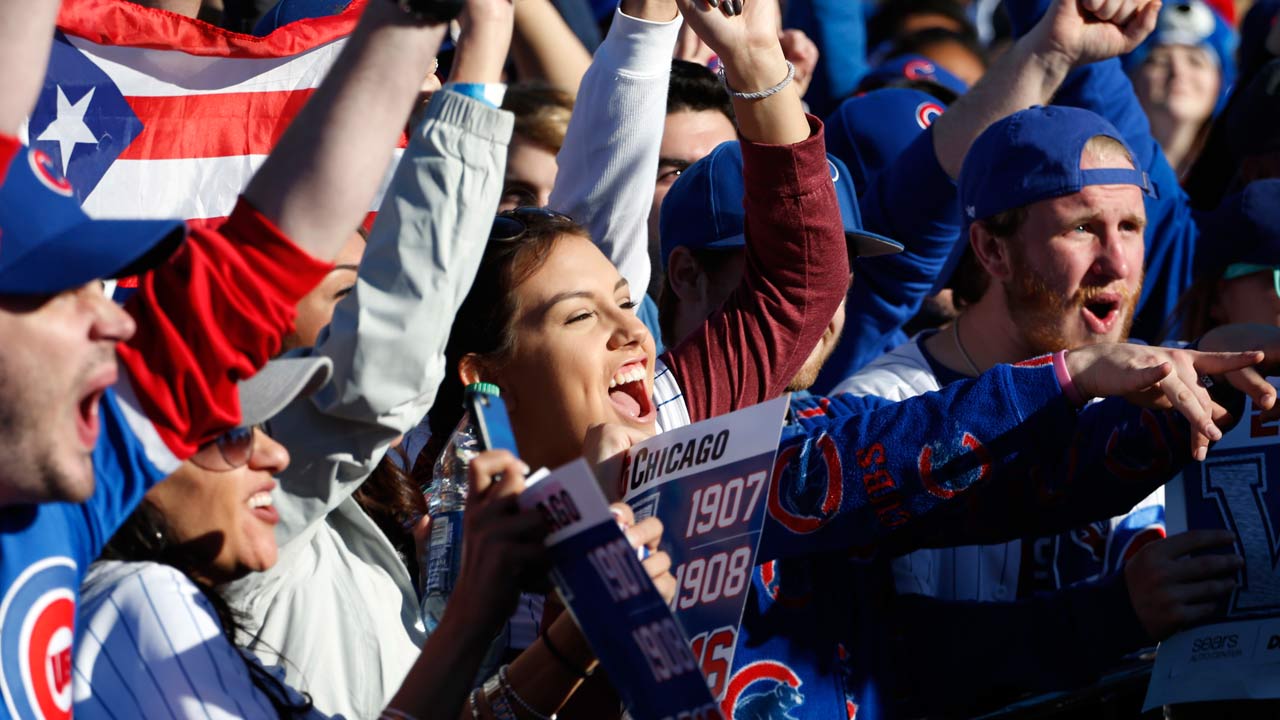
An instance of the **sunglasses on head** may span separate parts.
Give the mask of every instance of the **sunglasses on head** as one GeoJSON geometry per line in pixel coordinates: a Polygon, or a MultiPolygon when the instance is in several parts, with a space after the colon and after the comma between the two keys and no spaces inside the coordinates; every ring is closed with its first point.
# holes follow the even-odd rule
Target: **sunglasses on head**
{"type": "Polygon", "coordinates": [[[574,222],[569,216],[548,209],[535,207],[521,207],[510,210],[504,211],[496,216],[490,235],[489,240],[500,242],[511,242],[521,239],[528,231],[528,225],[530,221],[547,221],[559,223],[570,224],[574,222]]]}
{"type": "Polygon", "coordinates": [[[260,428],[267,432],[264,426],[236,427],[224,433],[212,441],[200,447],[190,459],[192,463],[203,469],[215,472],[226,472],[247,465],[254,451],[256,432],[260,428]]]}
{"type": "Polygon", "coordinates": [[[1228,280],[1235,279],[1256,273],[1267,272],[1272,273],[1272,278],[1277,296],[1280,297],[1280,267],[1259,264],[1245,263],[1236,263],[1228,266],[1223,274],[1223,279],[1228,280]]]}

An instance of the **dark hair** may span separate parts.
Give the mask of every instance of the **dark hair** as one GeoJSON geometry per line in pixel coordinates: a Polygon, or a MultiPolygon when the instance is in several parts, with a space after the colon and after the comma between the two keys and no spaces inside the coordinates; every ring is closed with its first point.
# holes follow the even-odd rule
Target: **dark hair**
{"type": "Polygon", "coordinates": [[[935,46],[950,43],[961,45],[976,58],[985,69],[989,63],[989,55],[973,33],[958,32],[945,28],[935,27],[924,29],[898,37],[887,57],[891,59],[908,54],[928,55],[927,49],[935,46]]]}
{"type": "MultiPolygon", "coordinates": [[[[199,577],[197,570],[207,559],[207,555],[171,542],[172,533],[161,511],[148,501],[144,499],[106,545],[101,555],[103,559],[131,562],[156,562],[171,566],[187,576],[211,605],[219,621],[224,635],[232,645],[237,645],[236,636],[243,626],[240,618],[214,586],[199,577]]],[[[284,684],[261,665],[240,654],[248,671],[252,683],[266,696],[280,718],[301,717],[309,713],[313,706],[308,694],[302,692],[303,703],[289,702],[289,694],[284,684]]]]}
{"type": "MultiPolygon", "coordinates": [[[[665,274],[657,302],[659,318],[659,325],[665,344],[671,348],[684,338],[676,337],[674,330],[676,307],[679,301],[671,285],[669,274],[665,274]]],[[[742,252],[742,248],[701,248],[699,249],[689,249],[690,254],[707,275],[714,275],[722,271],[727,264],[742,252]]]]}
{"type": "Polygon", "coordinates": [[[1160,342],[1179,339],[1192,340],[1199,338],[1219,324],[1212,318],[1212,309],[1217,293],[1220,273],[1205,273],[1195,280],[1179,299],[1161,331],[1160,342]]]}
{"type": "Polygon", "coordinates": [[[703,65],[683,60],[673,60],[669,84],[666,113],[712,111],[720,112],[733,123],[735,119],[731,99],[723,86],[713,72],[703,65]]]}
{"type": "Polygon", "coordinates": [[[421,486],[406,468],[410,468],[412,461],[401,447],[394,447],[387,452],[372,473],[351,496],[381,530],[397,552],[411,577],[417,578],[418,563],[415,540],[409,527],[415,519],[425,514],[427,509],[421,486]]]}
{"type": "MultiPolygon", "coordinates": [[[[961,259],[947,285],[953,289],[953,303],[957,309],[962,309],[977,303],[989,288],[990,276],[978,260],[965,236],[957,241],[966,243],[961,259]]],[[[1017,233],[1027,218],[1027,207],[1018,207],[978,221],[982,224],[988,233],[998,238],[1010,238],[1017,233]]]]}
{"type": "Polygon", "coordinates": [[[976,38],[977,32],[965,9],[955,0],[895,0],[881,3],[879,9],[867,24],[867,47],[873,48],[900,35],[903,24],[911,15],[934,14],[944,16],[961,27],[963,33],[976,38]]]}
{"type": "Polygon", "coordinates": [[[445,352],[445,377],[440,386],[429,417],[431,436],[425,451],[432,461],[438,456],[461,417],[465,389],[459,375],[460,364],[465,355],[474,354],[496,365],[500,365],[515,354],[517,347],[512,323],[518,311],[514,290],[543,265],[559,238],[567,234],[589,239],[587,229],[562,216],[520,216],[526,231],[516,239],[489,241],[486,245],[474,282],[454,319],[445,352]]]}
{"type": "Polygon", "coordinates": [[[554,153],[560,152],[574,106],[574,98],[569,93],[542,82],[525,81],[509,85],[501,107],[515,114],[513,136],[521,137],[554,153]]]}

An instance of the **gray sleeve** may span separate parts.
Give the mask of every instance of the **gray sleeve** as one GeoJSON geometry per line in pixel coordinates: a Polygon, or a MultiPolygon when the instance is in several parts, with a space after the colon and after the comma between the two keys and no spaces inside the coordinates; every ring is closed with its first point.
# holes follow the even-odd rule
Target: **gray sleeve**
{"type": "Polygon", "coordinates": [[[354,291],[341,301],[312,351],[330,357],[335,368],[331,382],[313,396],[294,403],[270,421],[272,435],[289,449],[292,464],[278,479],[282,486],[275,503],[282,519],[276,534],[282,545],[333,510],[367,478],[395,439],[419,422],[431,407],[444,373],[444,353],[452,320],[473,282],[499,200],[513,121],[512,114],[451,91],[436,92],[397,169],[368,240],[354,291]]]}

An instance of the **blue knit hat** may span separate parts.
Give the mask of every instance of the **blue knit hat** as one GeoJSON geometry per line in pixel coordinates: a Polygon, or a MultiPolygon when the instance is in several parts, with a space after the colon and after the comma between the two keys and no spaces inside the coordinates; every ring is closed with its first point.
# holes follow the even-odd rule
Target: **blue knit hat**
{"type": "Polygon", "coordinates": [[[1166,45],[1185,45],[1205,49],[1217,62],[1221,78],[1217,110],[1221,109],[1234,83],[1236,75],[1235,53],[1239,40],[1236,33],[1217,12],[1201,0],[1184,0],[1162,6],[1155,31],[1131,53],[1121,59],[1127,73],[1131,74],[1142,65],[1155,47],[1166,45]]]}

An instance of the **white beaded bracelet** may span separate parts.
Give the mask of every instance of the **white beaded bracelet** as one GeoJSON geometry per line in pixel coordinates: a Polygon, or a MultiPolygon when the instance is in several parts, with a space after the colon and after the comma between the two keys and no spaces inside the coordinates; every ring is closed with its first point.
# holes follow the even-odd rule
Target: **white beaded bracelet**
{"type": "Polygon", "coordinates": [[[781,82],[774,86],[761,91],[751,92],[737,92],[728,84],[723,65],[717,70],[717,74],[722,84],[732,97],[743,100],[758,100],[767,98],[781,91],[793,81],[795,74],[795,65],[789,61],[785,61],[788,68],[787,75],[781,82]]]}

